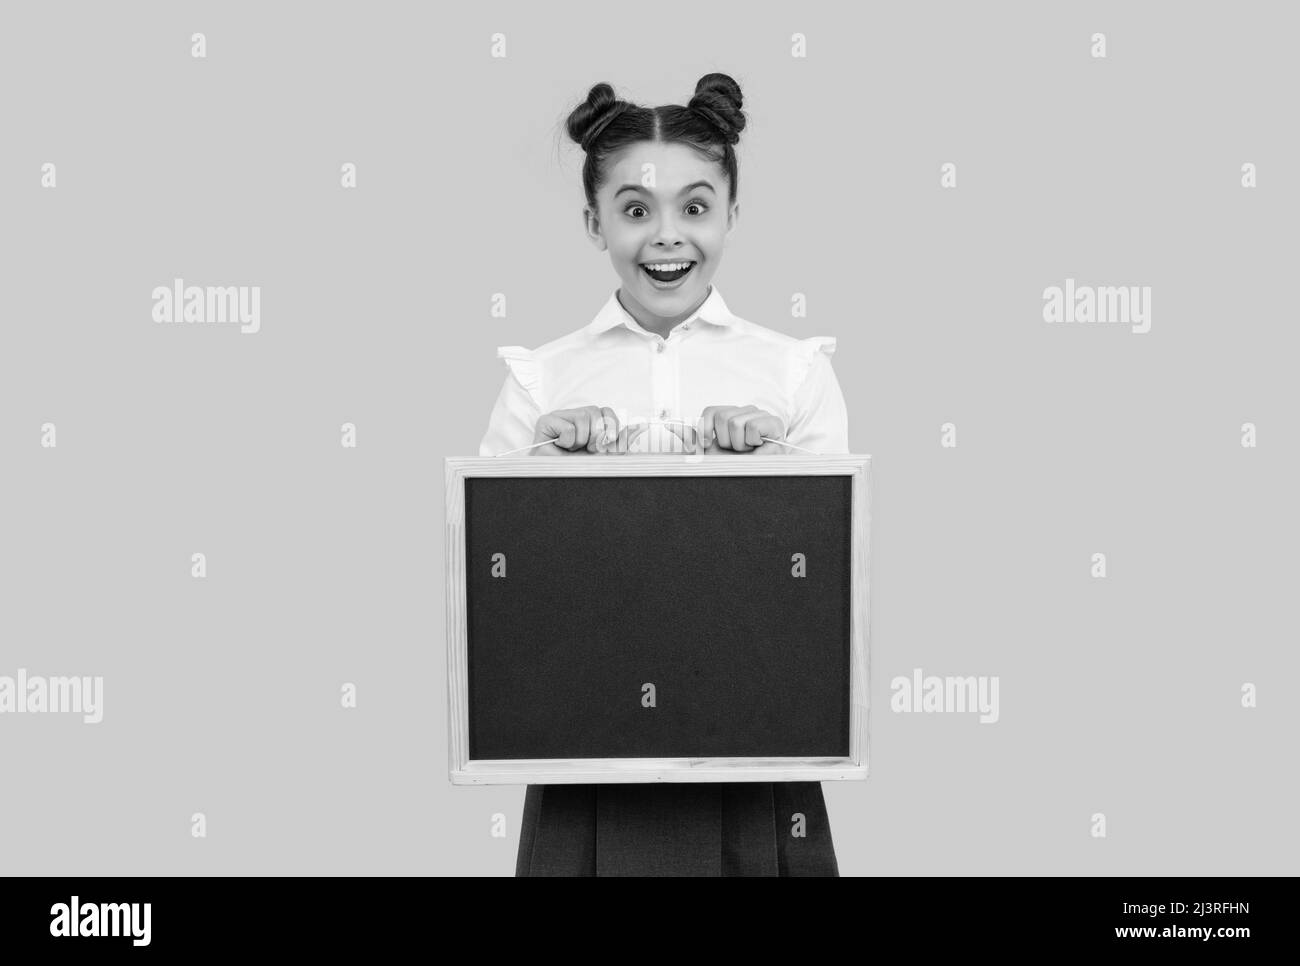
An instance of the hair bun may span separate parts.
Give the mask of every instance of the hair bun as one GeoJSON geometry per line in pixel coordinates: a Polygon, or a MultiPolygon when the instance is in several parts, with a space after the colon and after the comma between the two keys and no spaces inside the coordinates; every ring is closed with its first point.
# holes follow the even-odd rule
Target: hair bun
{"type": "Polygon", "coordinates": [[[696,85],[695,93],[687,106],[709,121],[719,132],[726,143],[733,145],[737,143],[746,123],[742,108],[743,99],[739,85],[729,75],[721,73],[710,73],[701,78],[696,85]]]}
{"type": "Polygon", "coordinates": [[[581,104],[570,114],[567,124],[568,134],[586,152],[610,123],[631,105],[627,102],[618,100],[612,87],[608,83],[600,82],[591,88],[585,102],[581,104]]]}

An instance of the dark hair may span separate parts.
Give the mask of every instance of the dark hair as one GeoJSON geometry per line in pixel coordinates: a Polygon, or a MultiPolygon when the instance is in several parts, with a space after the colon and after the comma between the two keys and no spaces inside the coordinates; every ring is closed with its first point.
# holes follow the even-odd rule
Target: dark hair
{"type": "Polygon", "coordinates": [[[746,124],[740,87],[729,75],[711,72],[698,80],[694,95],[686,106],[670,105],[648,108],[617,99],[609,83],[599,82],[591,88],[586,99],[572,111],[566,122],[568,134],[586,153],[582,176],[587,203],[596,208],[596,193],[604,181],[603,165],[606,159],[629,144],[640,141],[687,144],[708,160],[721,164],[729,185],[729,202],[735,202],[738,185],[738,172],[734,146],[746,124]]]}

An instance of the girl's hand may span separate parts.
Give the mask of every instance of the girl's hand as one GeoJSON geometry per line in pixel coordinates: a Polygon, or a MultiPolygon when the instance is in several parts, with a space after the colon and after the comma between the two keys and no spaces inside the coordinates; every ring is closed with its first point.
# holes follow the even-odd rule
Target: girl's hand
{"type": "Polygon", "coordinates": [[[536,425],[533,443],[551,440],[550,445],[538,446],[529,451],[530,455],[561,455],[574,452],[601,453],[626,452],[629,443],[647,430],[645,426],[624,428],[620,431],[616,414],[608,407],[587,406],[581,408],[555,411],[541,416],[536,425]]]}
{"type": "Polygon", "coordinates": [[[778,455],[788,452],[788,447],[762,440],[763,435],[772,439],[784,439],[785,428],[781,418],[751,405],[745,407],[727,406],[709,406],[704,409],[697,429],[667,423],[669,430],[682,439],[687,452],[709,454],[729,452],[750,452],[760,455],[778,455]]]}

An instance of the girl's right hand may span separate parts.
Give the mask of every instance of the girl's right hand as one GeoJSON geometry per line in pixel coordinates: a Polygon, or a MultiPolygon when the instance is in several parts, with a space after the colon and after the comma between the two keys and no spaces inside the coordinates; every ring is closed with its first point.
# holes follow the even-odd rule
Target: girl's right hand
{"type": "Polygon", "coordinates": [[[647,430],[644,424],[619,430],[617,415],[608,407],[587,406],[580,408],[555,411],[541,416],[536,425],[533,444],[549,440],[551,444],[532,448],[530,455],[559,455],[576,452],[599,453],[626,452],[629,443],[647,430]]]}

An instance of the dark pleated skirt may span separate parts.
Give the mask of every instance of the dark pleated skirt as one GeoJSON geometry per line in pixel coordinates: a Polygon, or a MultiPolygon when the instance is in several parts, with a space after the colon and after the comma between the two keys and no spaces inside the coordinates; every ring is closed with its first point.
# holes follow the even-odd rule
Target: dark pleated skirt
{"type": "Polygon", "coordinates": [[[519,876],[839,876],[821,785],[817,782],[741,783],[656,783],[584,785],[529,785],[526,794],[515,875],[519,876]]]}

